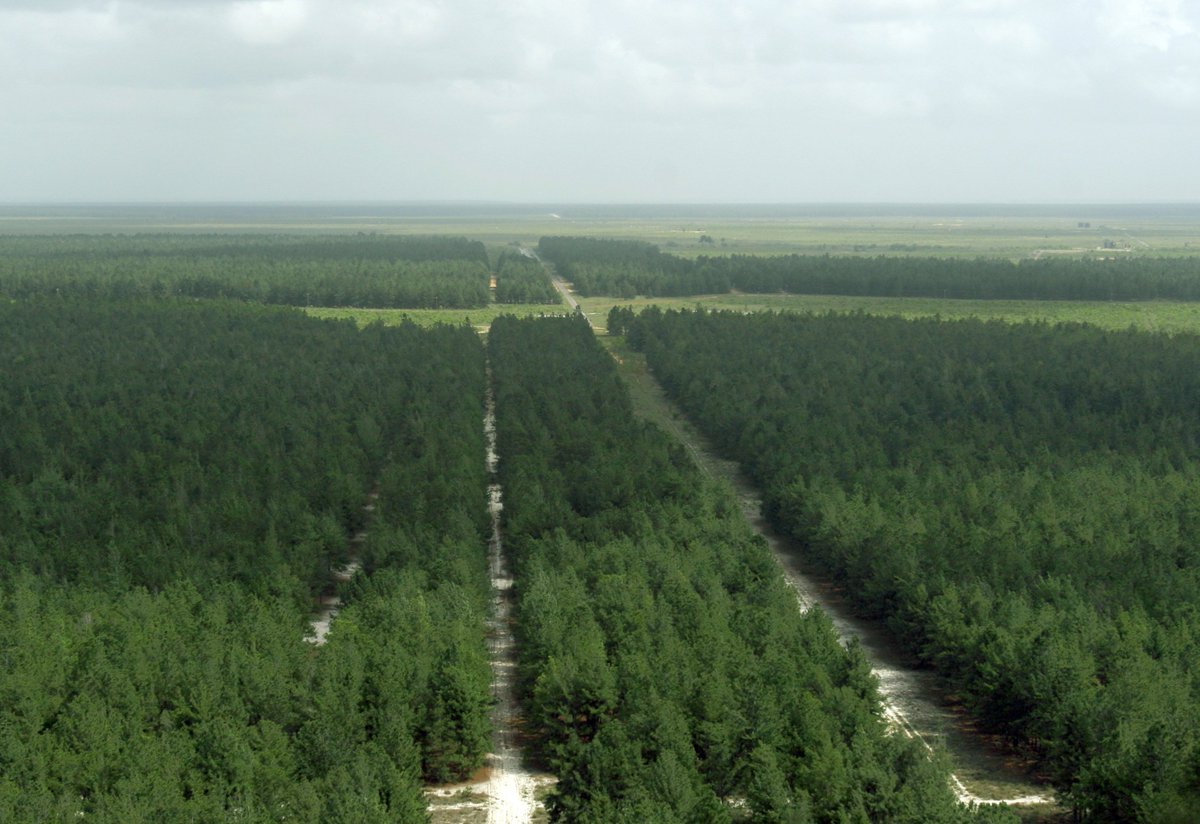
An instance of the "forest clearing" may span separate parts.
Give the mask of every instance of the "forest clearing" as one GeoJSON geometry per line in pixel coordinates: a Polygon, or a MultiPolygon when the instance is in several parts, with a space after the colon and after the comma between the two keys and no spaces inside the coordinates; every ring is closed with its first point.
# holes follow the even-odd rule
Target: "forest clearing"
{"type": "Polygon", "coordinates": [[[1198,395],[1194,259],[1176,255],[1018,262],[919,255],[753,255],[712,244],[694,254],[633,238],[219,233],[0,236],[0,413],[0,608],[11,631],[0,642],[0,819],[181,820],[191,818],[394,821],[838,821],[1186,820],[1200,804],[1200,672],[1196,672],[1198,395]],[[536,257],[573,279],[574,295],[536,257]]]}

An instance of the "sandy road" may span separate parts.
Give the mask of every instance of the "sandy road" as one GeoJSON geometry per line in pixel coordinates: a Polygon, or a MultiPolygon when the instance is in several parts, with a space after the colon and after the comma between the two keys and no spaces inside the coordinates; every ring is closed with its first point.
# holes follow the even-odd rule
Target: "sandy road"
{"type": "Polygon", "coordinates": [[[579,310],[579,305],[577,300],[568,288],[564,281],[556,276],[552,277],[552,283],[564,298],[568,305],[573,310],[579,310]]]}
{"type": "MultiPolygon", "coordinates": [[[[325,589],[317,598],[317,607],[310,621],[311,635],[306,636],[306,640],[318,646],[324,644],[334,619],[341,606],[341,600],[336,591],[338,584],[348,581],[361,570],[360,554],[367,537],[367,531],[359,531],[350,541],[348,549],[348,560],[345,565],[333,569],[325,589]]],[[[374,491],[369,494],[363,510],[369,516],[375,509],[378,493],[374,491]]]]}
{"type": "MultiPolygon", "coordinates": [[[[791,540],[777,534],[761,515],[761,496],[735,463],[718,457],[711,445],[678,411],[642,363],[640,368],[622,368],[622,376],[632,384],[635,411],[672,432],[709,476],[729,483],[748,522],[765,538],[803,610],[817,605],[827,614],[843,643],[857,642],[879,680],[885,718],[901,734],[917,740],[929,751],[944,750],[952,763],[951,786],[961,803],[988,805],[1005,804],[1054,810],[1055,801],[1047,787],[1031,780],[1024,769],[990,739],[974,730],[966,717],[945,704],[933,673],[915,666],[880,625],[857,618],[832,586],[802,567],[801,553],[791,540]]],[[[499,535],[500,489],[494,484],[491,501],[494,529],[491,555],[493,586],[497,596],[496,622],[506,627],[494,637],[497,747],[492,760],[494,772],[487,782],[476,787],[486,795],[487,822],[524,821],[539,781],[549,781],[522,768],[515,739],[518,710],[511,688],[511,676],[515,671],[515,655],[507,628],[508,591],[512,583],[505,570],[499,535]]],[[[490,393],[487,419],[489,472],[495,470],[494,412],[490,393]]],[[[582,310],[567,285],[548,267],[555,287],[573,310],[582,310]]]]}
{"type": "Polygon", "coordinates": [[[553,776],[535,771],[525,764],[520,744],[522,719],[516,692],[517,653],[512,632],[512,579],[506,565],[500,528],[500,515],[503,509],[502,490],[496,479],[498,456],[496,448],[494,402],[489,371],[484,428],[487,446],[487,468],[491,481],[488,491],[488,506],[491,523],[488,557],[493,599],[492,614],[488,622],[488,642],[493,674],[491,687],[493,698],[493,747],[481,780],[429,791],[431,821],[435,824],[467,824],[474,821],[492,824],[523,824],[548,820],[542,797],[554,780],[553,776]]]}
{"type": "MultiPolygon", "coordinates": [[[[526,824],[549,821],[542,799],[555,779],[550,775],[534,771],[525,765],[520,747],[521,714],[515,691],[517,656],[512,630],[512,579],[505,564],[499,518],[503,507],[501,486],[495,481],[499,457],[496,448],[494,402],[489,371],[484,428],[487,449],[485,465],[492,481],[488,489],[488,507],[491,523],[488,558],[494,608],[488,622],[488,642],[493,674],[491,689],[493,697],[493,748],[479,779],[447,787],[432,788],[426,791],[432,824],[526,824]]],[[[305,639],[317,646],[323,645],[342,603],[336,592],[337,584],[348,581],[361,570],[360,554],[368,533],[362,530],[350,540],[347,565],[335,568],[310,620],[311,632],[305,639]]],[[[372,492],[362,510],[369,515],[374,511],[379,492],[372,492]]]]}
{"type": "Polygon", "coordinates": [[[578,301],[565,282],[557,275],[552,266],[541,260],[539,256],[532,250],[526,247],[521,247],[519,250],[521,254],[527,257],[540,262],[546,270],[550,277],[554,287],[559,293],[572,311],[581,311],[578,301]]]}
{"type": "Polygon", "coordinates": [[[496,702],[493,712],[494,746],[489,758],[491,774],[482,789],[488,800],[488,824],[523,824],[531,821],[542,806],[537,798],[538,790],[553,780],[548,776],[535,773],[524,764],[519,739],[522,718],[516,694],[517,653],[511,628],[512,596],[512,579],[507,569],[500,529],[500,514],[503,508],[501,487],[496,481],[498,457],[496,446],[494,404],[489,375],[487,410],[484,424],[487,441],[487,468],[492,481],[489,487],[489,512],[491,519],[491,535],[489,543],[489,569],[493,591],[493,615],[489,622],[489,642],[493,671],[492,691],[496,702]]]}
{"type": "Polygon", "coordinates": [[[936,749],[946,750],[952,764],[951,785],[960,802],[989,805],[1052,806],[1055,801],[1047,788],[1031,780],[1000,746],[972,729],[968,720],[942,702],[934,673],[916,667],[878,624],[857,618],[833,587],[803,567],[801,555],[793,541],[776,533],[761,513],[761,496],[735,463],[718,457],[708,440],[680,414],[647,369],[622,369],[623,377],[638,384],[633,393],[635,410],[673,434],[687,449],[695,462],[711,477],[730,483],[748,522],[765,538],[803,609],[818,606],[829,616],[842,643],[857,641],[880,682],[884,713],[890,724],[902,734],[920,741],[931,753],[936,749]]]}
{"type": "MultiPolygon", "coordinates": [[[[945,750],[952,764],[951,785],[959,801],[966,804],[1007,805],[1053,809],[1056,803],[1048,787],[1032,780],[1001,746],[973,729],[968,718],[946,705],[933,672],[916,667],[880,625],[857,618],[833,587],[803,567],[800,550],[791,540],[776,533],[761,513],[761,496],[735,463],[718,457],[708,440],[679,413],[642,361],[641,369],[622,368],[622,376],[632,384],[635,411],[673,433],[708,476],[730,483],[748,522],[765,538],[803,609],[818,606],[829,616],[842,643],[856,640],[879,680],[884,714],[895,730],[920,742],[928,751],[945,750]]],[[[580,307],[565,283],[548,267],[553,283],[574,310],[580,307]]]]}

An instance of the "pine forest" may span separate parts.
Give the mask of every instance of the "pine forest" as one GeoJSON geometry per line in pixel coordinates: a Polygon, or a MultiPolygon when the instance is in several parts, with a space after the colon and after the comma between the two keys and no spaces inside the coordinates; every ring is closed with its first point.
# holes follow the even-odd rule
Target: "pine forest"
{"type": "Polygon", "coordinates": [[[1045,301],[1200,302],[1197,257],[1089,254],[1022,257],[722,253],[707,234],[685,255],[636,236],[505,235],[505,223],[462,234],[264,230],[0,234],[0,755],[0,822],[563,822],[567,824],[1191,822],[1200,810],[1200,336],[1083,324],[652,306],[654,299],[786,294],[1045,301]],[[1027,796],[989,795],[964,781],[954,748],[907,721],[884,663],[839,610],[880,636],[956,728],[1035,789],[1027,796]],[[795,585],[793,560],[827,601],[808,599],[795,585]]]}
{"type": "Polygon", "coordinates": [[[1032,754],[1075,810],[1105,821],[1160,820],[1200,808],[1200,624],[1200,475],[1200,339],[1062,326],[904,320],[860,315],[816,316],[646,311],[636,318],[617,309],[609,328],[620,327],[643,350],[666,389],[725,451],[743,464],[765,492],[768,514],[845,587],[860,609],[882,619],[922,661],[937,669],[983,723],[1032,754]]]}

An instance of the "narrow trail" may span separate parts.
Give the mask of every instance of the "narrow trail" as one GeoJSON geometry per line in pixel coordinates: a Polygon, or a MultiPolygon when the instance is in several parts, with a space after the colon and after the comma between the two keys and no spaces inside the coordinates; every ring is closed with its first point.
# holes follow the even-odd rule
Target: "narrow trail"
{"type": "Polygon", "coordinates": [[[766,540],[803,609],[819,606],[829,617],[843,644],[856,638],[879,680],[885,717],[900,732],[921,742],[928,750],[945,749],[952,764],[951,784],[960,803],[1052,807],[1055,799],[1045,786],[1034,782],[1000,745],[972,728],[969,718],[945,705],[934,673],[916,667],[881,626],[854,616],[845,600],[830,583],[804,568],[796,542],[777,533],[761,514],[761,496],[735,463],[719,457],[707,439],[681,415],[648,370],[639,354],[623,353],[621,374],[630,382],[636,411],[674,434],[708,476],[730,483],[745,518],[766,540]]]}
{"type": "Polygon", "coordinates": [[[580,308],[578,301],[570,291],[565,282],[555,275],[552,279],[552,283],[562,296],[568,305],[573,310],[579,310],[580,308]]]}
{"type": "MultiPolygon", "coordinates": [[[[486,766],[466,783],[430,788],[426,792],[431,824],[541,824],[549,819],[542,799],[556,779],[551,775],[531,770],[524,764],[520,743],[522,718],[516,694],[517,653],[512,631],[512,581],[504,556],[499,520],[503,508],[501,485],[497,482],[498,454],[496,447],[494,396],[489,368],[485,415],[483,422],[486,444],[486,467],[489,475],[488,504],[491,528],[488,550],[489,575],[493,592],[493,609],[488,621],[488,643],[493,675],[491,687],[493,698],[493,751],[488,754],[486,766]]],[[[362,568],[361,552],[369,533],[362,529],[349,542],[346,564],[331,570],[329,580],[319,596],[310,621],[311,632],[305,639],[316,646],[324,644],[342,603],[337,591],[338,585],[352,579],[362,568]]],[[[378,491],[372,491],[362,509],[369,516],[375,511],[378,491]]]]}
{"type": "Polygon", "coordinates": [[[488,641],[493,673],[493,750],[488,756],[487,765],[475,781],[427,791],[432,824],[467,824],[474,821],[492,824],[522,824],[548,821],[548,815],[541,798],[554,781],[554,776],[533,771],[524,763],[521,746],[522,718],[516,694],[517,653],[512,631],[512,581],[504,555],[499,520],[503,507],[501,486],[497,481],[498,454],[496,448],[494,399],[489,369],[484,425],[487,447],[487,469],[491,480],[488,490],[488,506],[491,523],[488,557],[493,594],[493,611],[488,623],[488,641]]]}
{"type": "MultiPolygon", "coordinates": [[[[329,581],[316,599],[317,607],[310,621],[311,634],[306,636],[306,640],[318,646],[325,644],[333,620],[340,608],[342,603],[337,591],[338,585],[352,579],[361,569],[361,552],[368,534],[364,529],[355,534],[349,542],[347,563],[331,570],[329,581]]],[[[374,512],[378,495],[378,491],[372,491],[368,496],[367,502],[363,507],[363,511],[369,516],[374,512]]]]}
{"type": "MultiPolygon", "coordinates": [[[[553,286],[559,293],[572,311],[582,311],[578,301],[564,280],[559,277],[553,266],[540,258],[533,250],[526,247],[520,247],[519,253],[541,263],[549,276],[553,286]]],[[[589,324],[595,328],[589,318],[589,324]]]]}
{"type": "MultiPolygon", "coordinates": [[[[829,616],[842,643],[856,639],[879,680],[885,718],[902,734],[920,741],[928,751],[945,750],[952,766],[950,782],[959,801],[966,804],[1007,805],[1052,811],[1058,809],[1050,789],[1028,777],[1026,766],[1015,761],[1002,745],[975,729],[966,714],[953,708],[945,701],[934,673],[917,667],[880,625],[856,617],[835,587],[803,567],[800,550],[794,541],[777,533],[762,515],[761,496],[736,463],[719,457],[707,439],[684,418],[646,367],[643,357],[635,353],[613,354],[630,389],[636,412],[672,433],[683,444],[698,466],[710,477],[730,483],[745,518],[767,542],[803,609],[818,606],[829,616]]],[[[548,266],[552,281],[573,309],[582,310],[566,283],[548,266]]]]}

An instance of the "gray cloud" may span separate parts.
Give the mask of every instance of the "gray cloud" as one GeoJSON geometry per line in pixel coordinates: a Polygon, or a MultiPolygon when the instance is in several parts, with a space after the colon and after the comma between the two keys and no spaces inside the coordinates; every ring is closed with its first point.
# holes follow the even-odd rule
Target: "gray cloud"
{"type": "Polygon", "coordinates": [[[522,200],[859,200],[1196,199],[1200,176],[1190,158],[1200,120],[1200,20],[1193,5],[1181,0],[1071,0],[1049,4],[1025,0],[749,0],[707,8],[676,0],[518,0],[500,5],[482,0],[150,0],[0,2],[0,199],[378,198],[494,197],[522,200]]]}

